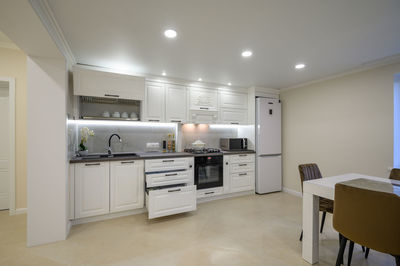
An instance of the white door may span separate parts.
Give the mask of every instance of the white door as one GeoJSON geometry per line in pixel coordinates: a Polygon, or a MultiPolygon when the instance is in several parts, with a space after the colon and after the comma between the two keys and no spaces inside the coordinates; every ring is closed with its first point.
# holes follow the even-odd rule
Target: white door
{"type": "Polygon", "coordinates": [[[256,175],[256,193],[263,194],[272,192],[281,191],[282,189],[282,184],[281,155],[277,156],[258,156],[256,160],[257,160],[256,175]]]}
{"type": "Polygon", "coordinates": [[[143,208],[144,204],[144,165],[143,160],[129,160],[127,161],[120,161],[110,162],[110,212],[116,212],[136,209],[139,208],[143,208]]]}
{"type": "Polygon", "coordinates": [[[186,88],[182,86],[177,85],[173,85],[167,84],[166,87],[166,122],[179,122],[181,123],[186,122],[187,112],[187,99],[186,88]]]}
{"type": "Polygon", "coordinates": [[[276,99],[261,98],[257,98],[256,105],[257,132],[256,136],[257,140],[257,144],[256,147],[258,155],[266,155],[281,154],[281,103],[276,99]]]}
{"type": "Polygon", "coordinates": [[[165,112],[165,89],[164,84],[160,83],[149,83],[146,85],[145,104],[145,115],[147,121],[156,122],[164,122],[165,112]]]}
{"type": "Polygon", "coordinates": [[[10,151],[9,120],[9,100],[8,89],[0,88],[0,150],[0,210],[9,209],[9,191],[10,186],[9,184],[10,180],[9,173],[9,155],[10,151]]]}
{"type": "Polygon", "coordinates": [[[75,165],[75,218],[87,217],[109,213],[109,162],[94,162],[92,163],[80,163],[75,165]]]}

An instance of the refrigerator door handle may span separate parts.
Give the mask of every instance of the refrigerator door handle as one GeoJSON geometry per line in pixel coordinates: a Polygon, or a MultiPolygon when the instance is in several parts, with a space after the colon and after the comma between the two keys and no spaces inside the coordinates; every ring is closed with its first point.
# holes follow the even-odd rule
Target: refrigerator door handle
{"type": "Polygon", "coordinates": [[[265,154],[261,155],[258,155],[258,157],[280,157],[283,155],[279,154],[265,154]]]}

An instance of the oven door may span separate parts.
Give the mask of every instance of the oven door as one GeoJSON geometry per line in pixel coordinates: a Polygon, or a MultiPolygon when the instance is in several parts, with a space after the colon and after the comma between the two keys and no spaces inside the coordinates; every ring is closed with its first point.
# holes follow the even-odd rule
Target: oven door
{"type": "Polygon", "coordinates": [[[198,189],[202,189],[218,187],[223,187],[223,155],[218,155],[216,156],[201,156],[195,157],[195,183],[198,189]]]}

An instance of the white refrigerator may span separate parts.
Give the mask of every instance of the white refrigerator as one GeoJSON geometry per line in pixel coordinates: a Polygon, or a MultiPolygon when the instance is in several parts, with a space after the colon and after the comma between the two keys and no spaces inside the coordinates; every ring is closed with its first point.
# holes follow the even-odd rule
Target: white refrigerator
{"type": "Polygon", "coordinates": [[[281,102],[277,99],[258,97],[256,99],[256,194],[263,194],[282,190],[282,171],[281,140],[281,102]]]}

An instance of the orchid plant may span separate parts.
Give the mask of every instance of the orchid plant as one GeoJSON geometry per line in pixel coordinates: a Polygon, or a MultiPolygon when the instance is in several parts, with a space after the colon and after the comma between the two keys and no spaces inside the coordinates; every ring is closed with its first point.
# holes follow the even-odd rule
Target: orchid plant
{"type": "Polygon", "coordinates": [[[79,147],[81,152],[82,151],[88,150],[86,149],[88,148],[84,145],[87,141],[90,136],[94,136],[94,131],[89,129],[88,127],[83,127],[81,130],[81,141],[79,147]]]}

